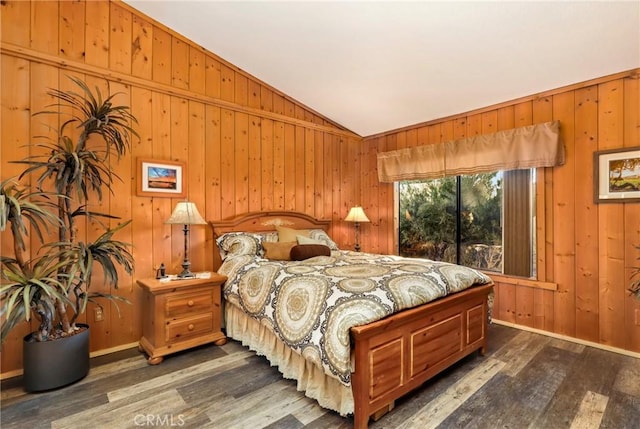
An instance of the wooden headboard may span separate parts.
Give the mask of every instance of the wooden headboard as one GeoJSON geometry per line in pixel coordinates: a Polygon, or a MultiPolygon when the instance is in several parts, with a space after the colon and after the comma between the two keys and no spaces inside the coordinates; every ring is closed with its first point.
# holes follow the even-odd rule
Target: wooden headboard
{"type": "MultiPolygon", "coordinates": [[[[266,232],[275,231],[277,226],[283,226],[298,229],[322,229],[326,231],[331,224],[331,220],[322,220],[316,219],[304,213],[291,211],[270,211],[266,212],[252,212],[239,215],[218,221],[210,221],[209,223],[213,230],[214,241],[220,236],[225,233],[232,232],[266,232]]],[[[216,247],[213,252],[214,269],[216,272],[222,262],[216,247]]]]}

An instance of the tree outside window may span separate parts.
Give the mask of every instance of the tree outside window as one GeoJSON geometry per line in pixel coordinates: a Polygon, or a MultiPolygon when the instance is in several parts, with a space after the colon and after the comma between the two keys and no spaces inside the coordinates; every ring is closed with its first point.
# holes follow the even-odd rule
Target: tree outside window
{"type": "Polygon", "coordinates": [[[534,202],[532,198],[531,186],[535,178],[535,170],[520,170],[516,172],[495,172],[422,181],[401,182],[399,186],[399,252],[401,256],[418,257],[460,264],[480,269],[524,276],[533,276],[533,247],[532,232],[534,202]],[[526,252],[522,251],[523,246],[527,248],[526,252]]]}

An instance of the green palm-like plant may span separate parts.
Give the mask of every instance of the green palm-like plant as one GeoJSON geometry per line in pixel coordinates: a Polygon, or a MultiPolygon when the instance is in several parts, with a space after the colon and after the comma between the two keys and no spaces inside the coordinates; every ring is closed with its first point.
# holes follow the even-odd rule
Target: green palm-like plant
{"type": "Polygon", "coordinates": [[[67,305],[74,304],[67,298],[65,279],[58,271],[71,261],[52,253],[48,253],[40,257],[20,264],[10,258],[2,257],[3,277],[6,282],[0,288],[0,295],[5,302],[0,309],[0,316],[6,318],[1,331],[1,336],[3,340],[12,328],[24,320],[30,321],[32,311],[37,314],[41,323],[35,334],[34,338],[40,341],[46,340],[51,333],[51,325],[47,322],[55,318],[55,302],[61,302],[67,305]]]}
{"type": "Polygon", "coordinates": [[[57,206],[48,199],[50,194],[43,192],[32,192],[25,188],[20,187],[13,177],[0,182],[0,230],[4,230],[9,223],[14,240],[14,251],[17,259],[21,260],[22,254],[26,249],[25,240],[28,234],[28,229],[25,221],[29,222],[31,227],[36,233],[42,243],[44,240],[42,229],[47,229],[47,224],[53,226],[62,224],[57,217],[48,210],[57,206]]]}
{"type": "Polygon", "coordinates": [[[85,311],[87,303],[97,298],[123,299],[113,295],[91,292],[90,287],[95,264],[102,265],[105,284],[118,288],[118,266],[131,275],[134,268],[133,258],[126,243],[114,240],[113,235],[128,225],[130,220],[111,228],[100,220],[119,219],[111,215],[87,210],[93,197],[96,203],[101,202],[105,190],[111,193],[114,180],[120,178],[112,171],[112,162],[118,161],[130,149],[130,135],[137,135],[130,124],[136,122],[127,107],[113,104],[114,94],[104,98],[97,87],[93,92],[82,80],[70,77],[82,92],[53,90],[48,93],[57,99],[56,110],[40,112],[36,114],[68,114],[69,118],[60,125],[57,141],[33,144],[47,155],[33,156],[15,163],[27,165],[18,180],[22,180],[29,176],[35,178],[35,190],[21,186],[13,180],[4,180],[0,185],[0,231],[9,225],[14,241],[14,258],[2,256],[2,276],[0,316],[6,320],[1,332],[1,340],[5,338],[10,329],[22,320],[29,320],[34,312],[40,320],[40,326],[34,338],[42,340],[73,333],[78,316],[85,311]],[[81,217],[93,219],[101,225],[104,232],[92,242],[80,241],[77,236],[77,223],[81,217]],[[28,223],[42,244],[35,257],[25,261],[26,240],[29,230],[28,223]],[[70,126],[80,131],[75,141],[67,135],[70,126]],[[57,232],[57,241],[46,242],[46,233],[57,232]],[[73,313],[70,317],[66,311],[70,308],[73,313]]]}

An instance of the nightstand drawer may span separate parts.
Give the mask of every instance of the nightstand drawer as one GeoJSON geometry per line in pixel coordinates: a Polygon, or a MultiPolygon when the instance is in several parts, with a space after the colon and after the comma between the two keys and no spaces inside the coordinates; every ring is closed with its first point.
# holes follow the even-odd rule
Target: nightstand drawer
{"type": "Polygon", "coordinates": [[[185,315],[191,315],[211,311],[213,303],[213,289],[188,293],[176,294],[166,298],[166,302],[165,313],[168,318],[173,318],[185,315]]]}
{"type": "Polygon", "coordinates": [[[221,329],[221,288],[227,277],[211,272],[209,277],[162,281],[158,279],[140,279],[136,281],[143,290],[142,311],[143,317],[142,336],[139,343],[139,348],[148,354],[148,363],[154,365],[161,363],[166,355],[209,343],[224,345],[227,339],[221,329]]]}
{"type": "Polygon", "coordinates": [[[166,328],[166,342],[169,343],[181,341],[187,338],[213,332],[213,317],[212,313],[205,314],[169,322],[166,328]]]}

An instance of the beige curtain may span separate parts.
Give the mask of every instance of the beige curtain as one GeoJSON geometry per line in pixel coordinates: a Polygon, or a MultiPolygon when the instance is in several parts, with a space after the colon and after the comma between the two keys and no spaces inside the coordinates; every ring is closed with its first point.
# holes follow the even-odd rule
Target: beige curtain
{"type": "Polygon", "coordinates": [[[379,181],[384,182],[440,178],[440,177],[472,174],[502,170],[524,169],[562,165],[564,161],[564,147],[559,137],[559,121],[544,123],[504,131],[436,144],[415,147],[380,153],[377,158],[379,181]]]}

